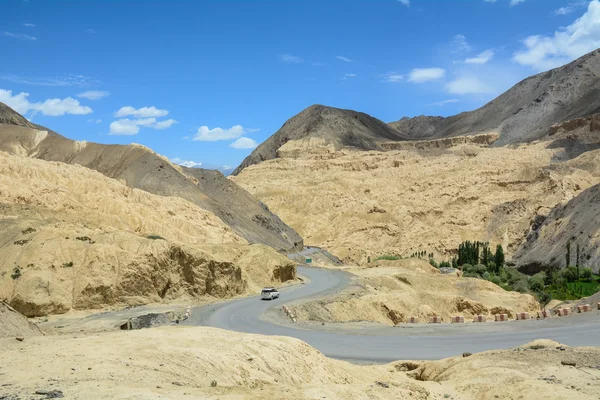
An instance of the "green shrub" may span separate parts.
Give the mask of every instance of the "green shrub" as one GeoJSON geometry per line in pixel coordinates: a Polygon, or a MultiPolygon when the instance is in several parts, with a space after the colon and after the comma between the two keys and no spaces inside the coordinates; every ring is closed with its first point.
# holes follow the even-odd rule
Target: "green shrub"
{"type": "Polygon", "coordinates": [[[578,273],[577,268],[573,266],[569,266],[562,271],[563,276],[567,281],[568,282],[574,282],[578,280],[578,273]]]}
{"type": "Polygon", "coordinates": [[[63,263],[61,266],[61,268],[69,268],[73,267],[73,262],[71,261],[67,263],[63,263]]]}
{"type": "Polygon", "coordinates": [[[529,291],[529,289],[526,281],[525,280],[522,280],[518,281],[512,285],[511,286],[513,291],[515,291],[521,293],[528,293],[529,291]]]}
{"type": "Polygon", "coordinates": [[[79,236],[75,238],[77,239],[76,240],[83,241],[85,242],[86,240],[89,244],[93,244],[95,243],[90,237],[86,236],[79,236]]]}
{"type": "Polygon", "coordinates": [[[31,233],[36,232],[36,229],[30,227],[22,231],[22,234],[27,234],[31,233]]]}
{"type": "Polygon", "coordinates": [[[482,264],[478,264],[473,266],[468,264],[463,265],[463,270],[466,272],[480,276],[487,272],[487,268],[486,266],[482,264]]]}
{"type": "Polygon", "coordinates": [[[528,280],[528,285],[530,290],[534,292],[541,292],[544,288],[544,280],[543,278],[534,276],[535,277],[530,277],[528,280]]]}
{"type": "Polygon", "coordinates": [[[463,274],[463,278],[464,277],[481,278],[482,277],[478,274],[470,272],[464,272],[463,274]]]}
{"type": "Polygon", "coordinates": [[[489,281],[491,279],[492,275],[489,271],[487,271],[482,274],[482,278],[489,281]]]}
{"type": "Polygon", "coordinates": [[[438,266],[434,259],[432,258],[430,258],[429,261],[430,265],[436,268],[438,268],[438,266]]]}
{"type": "Polygon", "coordinates": [[[581,272],[581,278],[583,279],[591,282],[592,280],[593,272],[591,268],[583,268],[583,270],[581,272]]]}
{"type": "Polygon", "coordinates": [[[29,240],[31,239],[21,239],[23,240],[18,240],[12,243],[15,245],[20,245],[22,246],[31,241],[29,240]]]}
{"type": "MultiPolygon", "coordinates": [[[[398,260],[401,258],[395,255],[383,255],[376,258],[375,261],[382,260],[389,260],[391,261],[398,260]]],[[[163,238],[157,237],[161,239],[163,238]]]]}
{"type": "Polygon", "coordinates": [[[501,278],[500,277],[496,275],[492,275],[489,280],[491,282],[499,286],[502,284],[501,278]]]}
{"type": "Polygon", "coordinates": [[[15,280],[21,277],[22,274],[21,273],[20,267],[16,266],[18,267],[15,267],[12,274],[11,273],[11,277],[14,281],[15,280]]]}

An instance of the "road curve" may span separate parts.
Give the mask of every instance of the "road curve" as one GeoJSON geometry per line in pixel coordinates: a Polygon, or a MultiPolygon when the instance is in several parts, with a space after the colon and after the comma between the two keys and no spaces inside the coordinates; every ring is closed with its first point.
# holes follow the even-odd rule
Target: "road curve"
{"type": "Polygon", "coordinates": [[[377,329],[378,335],[368,331],[357,334],[300,329],[289,326],[278,325],[261,319],[261,315],[270,308],[279,307],[297,300],[313,298],[338,291],[347,286],[350,281],[350,274],[340,271],[326,269],[298,267],[298,273],[311,279],[309,283],[281,289],[281,298],[270,301],[261,301],[258,296],[249,298],[239,299],[197,308],[185,325],[210,326],[240,332],[294,337],[304,341],[319,350],[328,357],[356,361],[381,363],[404,359],[439,359],[459,355],[465,352],[474,352],[515,347],[536,339],[550,339],[572,346],[600,346],[600,322],[573,325],[520,330],[477,332],[465,332],[422,336],[399,335],[400,328],[389,327],[377,329]]]}

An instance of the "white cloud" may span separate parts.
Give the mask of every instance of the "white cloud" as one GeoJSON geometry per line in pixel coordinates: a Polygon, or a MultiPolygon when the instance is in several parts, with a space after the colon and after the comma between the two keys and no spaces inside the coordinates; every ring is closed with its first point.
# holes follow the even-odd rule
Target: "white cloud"
{"type": "Polygon", "coordinates": [[[444,77],[446,71],[441,68],[415,68],[410,72],[408,81],[415,83],[423,83],[428,81],[440,79],[444,77]]]}
{"type": "Polygon", "coordinates": [[[552,14],[556,16],[560,15],[561,16],[567,15],[575,11],[576,11],[577,8],[582,7],[587,7],[589,2],[585,1],[579,1],[581,2],[577,2],[569,3],[567,6],[561,7],[555,10],[552,14]]]}
{"type": "Polygon", "coordinates": [[[178,157],[176,157],[170,160],[172,163],[184,166],[190,168],[198,167],[202,166],[202,162],[197,162],[188,160],[184,160],[178,157]]]}
{"type": "Polygon", "coordinates": [[[445,100],[428,104],[425,106],[442,106],[447,104],[456,103],[460,100],[456,99],[448,99],[446,100],[445,100]]]}
{"type": "Polygon", "coordinates": [[[484,0],[484,2],[493,3],[494,3],[498,0],[484,0]]]}
{"type": "Polygon", "coordinates": [[[472,58],[466,58],[464,62],[468,64],[485,64],[494,56],[494,52],[491,50],[487,50],[472,58]]]}
{"type": "Polygon", "coordinates": [[[350,63],[354,62],[353,60],[343,56],[336,56],[337,59],[342,61],[350,63]]]}
{"type": "Polygon", "coordinates": [[[241,137],[229,145],[231,146],[230,147],[238,149],[253,149],[257,147],[258,143],[252,139],[245,137],[241,137]]]}
{"type": "Polygon", "coordinates": [[[146,127],[159,130],[168,128],[178,121],[171,119],[157,122],[156,118],[152,117],[148,118],[134,119],[120,119],[112,122],[109,127],[109,134],[114,135],[135,135],[139,133],[141,127],[146,127]]]}
{"type": "Polygon", "coordinates": [[[97,100],[101,99],[110,95],[110,93],[106,91],[86,91],[81,93],[77,94],[77,97],[82,98],[84,98],[90,100],[97,100]]]}
{"type": "Polygon", "coordinates": [[[570,6],[565,6],[567,7],[561,7],[557,9],[553,12],[553,15],[566,15],[574,11],[574,8],[570,6]]]}
{"type": "Polygon", "coordinates": [[[449,93],[462,95],[467,94],[478,94],[493,93],[494,89],[489,85],[478,78],[474,76],[462,76],[450,82],[446,85],[446,88],[449,93]]]}
{"type": "Polygon", "coordinates": [[[152,128],[159,130],[166,129],[170,127],[174,124],[178,122],[177,121],[173,119],[167,119],[169,120],[160,121],[153,125],[152,128]]]}
{"type": "Polygon", "coordinates": [[[26,27],[36,27],[36,25],[31,23],[24,23],[23,26],[26,27]]]}
{"type": "Polygon", "coordinates": [[[410,0],[398,0],[399,2],[405,6],[410,7],[410,0]]]}
{"type": "Polygon", "coordinates": [[[88,29],[87,28],[86,33],[94,34],[98,32],[93,29],[88,29]]]}
{"type": "Polygon", "coordinates": [[[103,121],[100,119],[89,119],[88,122],[91,123],[99,124],[103,121]]]}
{"type": "Polygon", "coordinates": [[[139,118],[152,117],[160,117],[168,115],[170,113],[166,110],[158,109],[154,106],[148,107],[144,107],[137,109],[130,106],[123,106],[115,113],[115,117],[120,118],[120,117],[131,116],[139,118]]]}
{"type": "Polygon", "coordinates": [[[258,129],[247,129],[240,125],[236,125],[228,129],[224,129],[217,127],[209,130],[208,126],[201,126],[196,133],[192,139],[192,140],[197,141],[215,141],[233,139],[241,137],[245,134],[258,131],[258,129]]]}
{"type": "Polygon", "coordinates": [[[458,34],[453,37],[452,44],[452,52],[455,53],[463,53],[468,52],[472,49],[466,38],[463,34],[458,34]]]}
{"type": "Polygon", "coordinates": [[[553,36],[536,35],[527,37],[523,42],[526,49],[514,54],[513,60],[522,65],[531,67],[539,71],[554,68],[569,62],[583,55],[600,47],[600,2],[597,0],[592,0],[589,4],[587,11],[570,25],[560,30],[555,32],[553,36]]]}
{"type": "Polygon", "coordinates": [[[92,113],[92,108],[81,105],[78,100],[68,97],[64,99],[48,99],[43,102],[31,103],[28,99],[29,93],[22,92],[13,96],[11,90],[6,90],[0,89],[0,101],[6,104],[20,114],[24,114],[30,111],[37,113],[39,112],[47,116],[62,116],[66,114],[81,115],[92,113]]]}
{"type": "Polygon", "coordinates": [[[0,79],[15,83],[31,85],[46,86],[85,86],[98,82],[91,78],[80,75],[75,75],[71,74],[60,77],[48,78],[35,78],[12,75],[0,75],[0,79]]]}
{"type": "Polygon", "coordinates": [[[344,75],[342,79],[345,80],[349,78],[352,78],[357,76],[356,74],[352,73],[348,73],[344,74],[344,75]]]}
{"type": "Polygon", "coordinates": [[[384,76],[384,82],[396,83],[399,82],[403,81],[404,77],[403,75],[395,73],[396,72],[392,72],[387,74],[384,76]]]}
{"type": "Polygon", "coordinates": [[[287,63],[302,63],[303,61],[303,59],[299,57],[293,55],[287,54],[282,54],[284,55],[280,55],[280,60],[287,63]]]}
{"type": "Polygon", "coordinates": [[[525,1],[526,0],[511,0],[510,2],[510,6],[514,6],[519,4],[525,1]]]}
{"type": "Polygon", "coordinates": [[[10,37],[18,39],[25,40],[33,41],[37,40],[37,37],[24,34],[20,33],[16,33],[4,31],[4,35],[10,37]]]}

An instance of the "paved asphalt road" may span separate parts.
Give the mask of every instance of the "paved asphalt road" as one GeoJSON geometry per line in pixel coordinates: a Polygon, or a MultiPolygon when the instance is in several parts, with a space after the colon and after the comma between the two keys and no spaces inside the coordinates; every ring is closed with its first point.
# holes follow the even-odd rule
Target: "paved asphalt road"
{"type": "MultiPolygon", "coordinates": [[[[405,359],[439,359],[459,355],[465,352],[474,352],[515,347],[539,338],[550,339],[572,346],[600,346],[600,322],[593,320],[585,324],[545,327],[531,329],[532,325],[522,330],[514,324],[510,330],[493,330],[485,332],[465,329],[460,332],[446,332],[442,329],[434,335],[407,335],[401,333],[402,329],[393,327],[379,328],[377,334],[366,332],[336,332],[317,330],[310,330],[274,324],[260,318],[269,309],[291,303],[296,300],[313,298],[337,291],[347,286],[350,281],[350,275],[344,272],[326,269],[298,267],[298,273],[311,279],[309,283],[281,289],[281,298],[270,301],[263,301],[257,296],[197,308],[185,324],[209,326],[241,332],[269,335],[291,336],[302,340],[319,350],[326,356],[358,362],[369,362],[382,363],[405,359]]],[[[526,321],[534,324],[539,321],[526,321]]]]}

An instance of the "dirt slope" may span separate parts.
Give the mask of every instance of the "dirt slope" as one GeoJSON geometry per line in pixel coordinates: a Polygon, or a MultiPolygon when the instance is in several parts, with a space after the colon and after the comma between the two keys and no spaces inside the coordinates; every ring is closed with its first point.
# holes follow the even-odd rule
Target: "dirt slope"
{"type": "Polygon", "coordinates": [[[250,245],[213,214],[182,198],[160,196],[128,187],[117,181],[85,167],[16,156],[0,151],[0,298],[28,317],[65,312],[71,309],[83,309],[142,304],[180,299],[192,300],[202,297],[222,298],[257,291],[260,286],[279,283],[295,278],[295,266],[285,257],[266,245],[250,245]]]}
{"type": "Polygon", "coordinates": [[[427,322],[432,315],[442,316],[444,322],[449,322],[452,315],[461,315],[470,320],[476,315],[490,315],[504,313],[514,316],[518,312],[526,311],[533,312],[539,310],[539,304],[531,295],[509,292],[487,281],[474,278],[459,277],[455,274],[442,274],[425,260],[413,259],[394,261],[379,261],[366,268],[348,268],[347,271],[357,276],[355,284],[344,292],[297,306],[291,307],[299,320],[335,322],[371,321],[391,325],[407,322],[411,316],[418,317],[421,322],[427,322]]]}
{"type": "Polygon", "coordinates": [[[36,126],[33,130],[30,123],[3,104],[0,110],[0,121],[9,122],[0,125],[0,150],[24,156],[85,166],[122,182],[127,186],[163,196],[176,196],[191,202],[214,214],[251,243],[259,243],[268,245],[280,251],[291,251],[302,247],[302,238],[261,203],[244,190],[227,179],[220,172],[197,169],[190,169],[171,164],[167,159],[140,145],[107,145],[69,140],[43,127],[36,126]]]}
{"type": "Polygon", "coordinates": [[[492,147],[477,143],[479,136],[470,137],[473,141],[455,138],[432,141],[398,142],[400,149],[383,152],[341,150],[325,156],[306,154],[302,157],[283,157],[248,167],[232,179],[264,202],[303,236],[307,244],[324,248],[350,265],[354,263],[365,265],[368,259],[387,254],[409,256],[416,251],[434,252],[437,261],[449,258],[460,242],[467,240],[481,240],[503,245],[509,257],[523,242],[538,215],[547,215],[554,206],[570,200],[584,190],[600,182],[600,164],[594,161],[600,154],[599,150],[589,151],[568,162],[555,162],[564,152],[564,148],[553,145],[572,133],[563,132],[554,134],[551,140],[516,146],[492,147]]]}
{"type": "Polygon", "coordinates": [[[566,65],[528,78],[520,82],[498,97],[477,110],[463,113],[448,118],[423,116],[404,119],[388,124],[403,135],[413,138],[434,138],[491,132],[500,133],[500,139],[496,145],[524,142],[547,136],[552,125],[560,122],[600,112],[600,50],[595,50],[566,65]]]}
{"type": "Polygon", "coordinates": [[[380,149],[380,142],[408,139],[407,137],[395,131],[381,121],[366,114],[350,110],[339,109],[320,105],[313,105],[286,121],[282,127],[268,139],[256,148],[241,164],[232,174],[237,175],[247,166],[278,157],[277,151],[290,140],[306,140],[312,138],[320,138],[325,145],[331,145],[335,150],[344,147],[350,147],[367,150],[374,149],[380,149]]]}
{"type": "Polygon", "coordinates": [[[42,335],[44,334],[39,327],[30,321],[7,304],[1,301],[0,302],[0,338],[11,337],[24,337],[42,335]]]}
{"type": "Polygon", "coordinates": [[[68,399],[129,399],[192,398],[233,400],[238,399],[382,399],[459,399],[472,400],[503,399],[597,399],[600,388],[600,351],[596,348],[570,348],[551,341],[538,341],[509,350],[478,353],[468,357],[457,357],[436,361],[400,361],[385,365],[359,366],[327,358],[303,342],[292,338],[235,333],[212,328],[191,328],[170,327],[124,332],[101,333],[91,336],[69,335],[28,338],[22,343],[9,339],[0,339],[3,352],[1,398],[29,398],[38,390],[59,390],[68,399]],[[576,367],[561,365],[561,361],[576,362],[576,367]]]}

